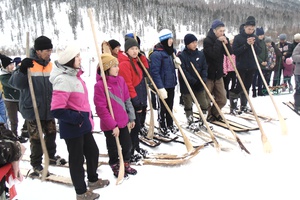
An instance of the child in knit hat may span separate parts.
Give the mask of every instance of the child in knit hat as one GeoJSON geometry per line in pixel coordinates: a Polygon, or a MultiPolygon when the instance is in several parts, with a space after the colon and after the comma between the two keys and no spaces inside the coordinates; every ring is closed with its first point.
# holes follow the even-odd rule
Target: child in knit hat
{"type": "Polygon", "coordinates": [[[131,137],[127,125],[129,122],[129,128],[132,129],[135,127],[135,115],[133,105],[132,105],[127,85],[123,77],[118,75],[119,71],[118,61],[115,57],[108,53],[103,53],[101,57],[103,68],[107,84],[107,88],[109,88],[111,105],[112,106],[113,116],[108,108],[107,98],[105,92],[105,87],[103,83],[103,78],[101,75],[100,68],[98,67],[96,76],[97,82],[94,87],[94,102],[96,109],[97,114],[100,119],[100,126],[105,135],[109,159],[109,163],[112,169],[114,176],[118,177],[119,172],[120,164],[115,137],[119,137],[120,143],[122,147],[122,151],[125,167],[125,177],[129,174],[134,175],[138,172],[130,166],[131,152],[132,146],[131,137]]]}
{"type": "Polygon", "coordinates": [[[291,57],[290,57],[286,59],[283,64],[284,68],[283,68],[284,84],[289,86],[289,92],[292,93],[293,91],[293,85],[291,83],[291,77],[292,77],[294,72],[295,66],[291,57]]]}

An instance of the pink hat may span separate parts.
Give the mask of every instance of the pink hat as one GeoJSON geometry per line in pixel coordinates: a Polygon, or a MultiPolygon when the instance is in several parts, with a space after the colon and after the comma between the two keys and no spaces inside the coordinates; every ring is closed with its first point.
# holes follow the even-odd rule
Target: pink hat
{"type": "Polygon", "coordinates": [[[292,57],[291,59],[290,57],[286,59],[286,63],[287,65],[291,65],[293,62],[292,57]]]}

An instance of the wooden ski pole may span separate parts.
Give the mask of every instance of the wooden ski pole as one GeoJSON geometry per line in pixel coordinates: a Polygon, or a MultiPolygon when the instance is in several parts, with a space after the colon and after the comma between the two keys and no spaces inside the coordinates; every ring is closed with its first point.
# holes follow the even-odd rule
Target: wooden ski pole
{"type": "Polygon", "coordinates": [[[150,122],[148,131],[147,138],[153,140],[154,134],[154,116],[153,107],[151,102],[151,98],[149,90],[148,86],[149,87],[147,83],[146,78],[145,79],[146,86],[148,101],[149,101],[150,113],[150,122]]]}
{"type": "Polygon", "coordinates": [[[175,123],[179,130],[182,135],[185,145],[187,149],[188,153],[190,153],[194,150],[195,150],[193,146],[188,138],[184,133],[179,123],[173,114],[165,100],[166,99],[163,99],[157,87],[149,73],[146,68],[142,62],[139,57],[137,57],[138,61],[141,65],[144,71],[148,77],[154,88],[156,92],[159,97],[170,115],[175,123]]]}
{"type": "Polygon", "coordinates": [[[283,135],[287,135],[287,127],[285,121],[278,108],[272,94],[269,89],[269,86],[266,81],[263,74],[258,61],[253,45],[251,45],[251,47],[257,66],[258,70],[262,79],[266,89],[267,89],[269,95],[274,106],[278,116],[278,118],[280,122],[282,133],[283,135]]]}
{"type": "MultiPolygon", "coordinates": [[[[29,68],[28,67],[27,74],[28,80],[31,97],[35,115],[35,119],[36,121],[40,139],[42,149],[44,156],[44,167],[41,180],[44,181],[46,178],[48,173],[49,161],[49,157],[45,142],[41,124],[40,118],[37,105],[36,100],[34,89],[32,81],[31,72],[29,68]]],[[[27,32],[26,35],[26,57],[29,58],[29,32],[27,32]]]]}
{"type": "Polygon", "coordinates": [[[265,134],[263,128],[257,115],[253,105],[250,99],[246,89],[240,76],[235,64],[234,63],[228,50],[224,42],[222,43],[228,57],[234,69],[239,82],[248,101],[254,115],[260,130],[261,134],[261,139],[263,144],[264,150],[266,153],[270,153],[272,150],[271,144],[269,142],[266,135],[265,134]]]}
{"type": "Polygon", "coordinates": [[[198,78],[203,86],[206,92],[216,108],[219,113],[224,121],[228,128],[235,138],[239,145],[241,149],[242,150],[243,150],[249,154],[251,154],[250,153],[243,144],[240,139],[233,130],[231,126],[229,124],[223,113],[220,108],[216,102],[214,98],[211,94],[205,83],[196,69],[192,62],[190,62],[191,65],[198,78]]]}
{"type": "MultiPolygon", "coordinates": [[[[203,121],[209,134],[211,138],[214,143],[214,145],[218,152],[220,151],[220,147],[215,137],[210,128],[208,123],[205,118],[201,108],[200,107],[200,106],[197,99],[196,98],[193,91],[190,86],[189,82],[188,82],[184,73],[180,65],[176,63],[175,64],[175,60],[174,63],[177,67],[185,83],[192,98],[194,102],[203,121]]],[[[173,54],[173,59],[177,58],[176,57],[174,53],[173,54]]]]}
{"type": "MultiPolygon", "coordinates": [[[[103,69],[103,65],[102,63],[100,50],[98,46],[97,38],[96,33],[94,26],[94,22],[92,14],[92,10],[90,7],[88,10],[88,13],[90,20],[92,30],[96,49],[99,62],[99,65],[104,86],[106,96],[110,113],[113,119],[114,119],[114,114],[113,112],[111,103],[108,90],[107,85],[105,74],[103,69]]],[[[119,137],[116,137],[115,136],[118,153],[120,165],[118,177],[116,182],[116,186],[117,185],[123,182],[125,172],[124,159],[123,161],[122,149],[120,144],[119,137]]]]}

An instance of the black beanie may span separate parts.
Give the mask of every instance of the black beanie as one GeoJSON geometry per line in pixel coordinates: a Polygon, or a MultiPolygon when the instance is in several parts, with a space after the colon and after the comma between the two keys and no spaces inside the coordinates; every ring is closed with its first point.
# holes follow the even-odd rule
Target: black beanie
{"type": "Polygon", "coordinates": [[[117,46],[121,46],[121,45],[117,40],[111,39],[113,40],[109,40],[108,42],[112,50],[116,48],[117,46]]]}
{"type": "Polygon", "coordinates": [[[125,52],[127,52],[129,48],[134,47],[132,46],[136,46],[139,47],[138,43],[135,39],[131,38],[126,38],[125,45],[124,44],[125,48],[125,52]]]}
{"type": "Polygon", "coordinates": [[[1,63],[3,68],[5,68],[12,63],[13,63],[13,60],[10,58],[4,55],[0,54],[1,63]]]}
{"type": "Polygon", "coordinates": [[[256,25],[255,20],[256,19],[252,16],[249,16],[246,21],[245,24],[245,26],[250,25],[251,26],[255,26],[256,25]]]}
{"type": "Polygon", "coordinates": [[[47,37],[45,36],[41,36],[37,38],[36,39],[34,43],[34,48],[35,50],[39,50],[52,49],[53,47],[51,40],[47,37]]]}
{"type": "Polygon", "coordinates": [[[184,38],[184,41],[185,45],[189,45],[191,43],[195,41],[197,41],[197,39],[195,35],[191,34],[186,34],[184,38]]]}

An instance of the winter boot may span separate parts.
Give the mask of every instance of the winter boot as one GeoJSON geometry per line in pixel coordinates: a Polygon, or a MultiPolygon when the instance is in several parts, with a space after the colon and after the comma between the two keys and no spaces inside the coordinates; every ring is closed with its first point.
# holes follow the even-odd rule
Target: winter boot
{"type": "Polygon", "coordinates": [[[142,161],[143,157],[143,156],[138,153],[134,154],[132,154],[130,160],[131,163],[136,163],[136,164],[142,161]]]}
{"type": "Polygon", "coordinates": [[[170,132],[174,134],[180,130],[174,125],[170,125],[169,127],[168,125],[168,130],[169,128],[170,132]]]}
{"type": "MultiPolygon", "coordinates": [[[[42,165],[38,165],[38,166],[33,167],[33,172],[29,174],[29,177],[41,177],[43,174],[43,170],[44,170],[42,165]]],[[[48,171],[46,175],[47,177],[50,176],[50,174],[48,171]]]]}
{"type": "Polygon", "coordinates": [[[148,152],[148,151],[139,147],[139,148],[136,149],[137,152],[144,158],[146,158],[149,153],[148,152]]]}
{"type": "Polygon", "coordinates": [[[237,108],[237,103],[238,99],[236,94],[232,92],[230,92],[230,100],[229,98],[230,102],[230,114],[235,115],[241,114],[240,113],[237,108]]]}
{"type": "Polygon", "coordinates": [[[248,106],[241,106],[240,111],[246,113],[252,113],[251,107],[250,109],[248,106]]]}
{"type": "Polygon", "coordinates": [[[158,130],[159,134],[163,135],[164,136],[169,136],[170,134],[169,135],[170,131],[165,127],[159,127],[158,130]]]}
{"type": "Polygon", "coordinates": [[[125,168],[125,172],[128,174],[132,175],[136,175],[137,174],[137,170],[135,170],[135,169],[131,167],[129,162],[125,162],[124,164],[125,168]]]}
{"type": "Polygon", "coordinates": [[[139,134],[145,137],[147,136],[148,132],[148,128],[144,127],[142,127],[139,132],[141,133],[139,134]]]}
{"type": "Polygon", "coordinates": [[[88,186],[91,191],[92,191],[99,188],[103,188],[109,185],[110,183],[110,181],[105,179],[98,179],[97,181],[93,182],[88,181],[88,186]]]}
{"type": "MultiPolygon", "coordinates": [[[[110,166],[111,168],[115,177],[118,178],[119,170],[119,163],[111,165],[110,166]]],[[[126,172],[124,174],[124,178],[127,178],[128,176],[126,172]]]]}
{"type": "Polygon", "coordinates": [[[68,162],[63,158],[61,158],[61,157],[57,155],[58,156],[53,157],[55,158],[50,158],[50,160],[49,164],[51,165],[55,165],[60,166],[60,165],[64,165],[68,162]]]}
{"type": "Polygon", "coordinates": [[[87,190],[84,194],[77,194],[77,200],[94,200],[99,199],[100,195],[96,193],[94,193],[91,191],[87,190]]]}

